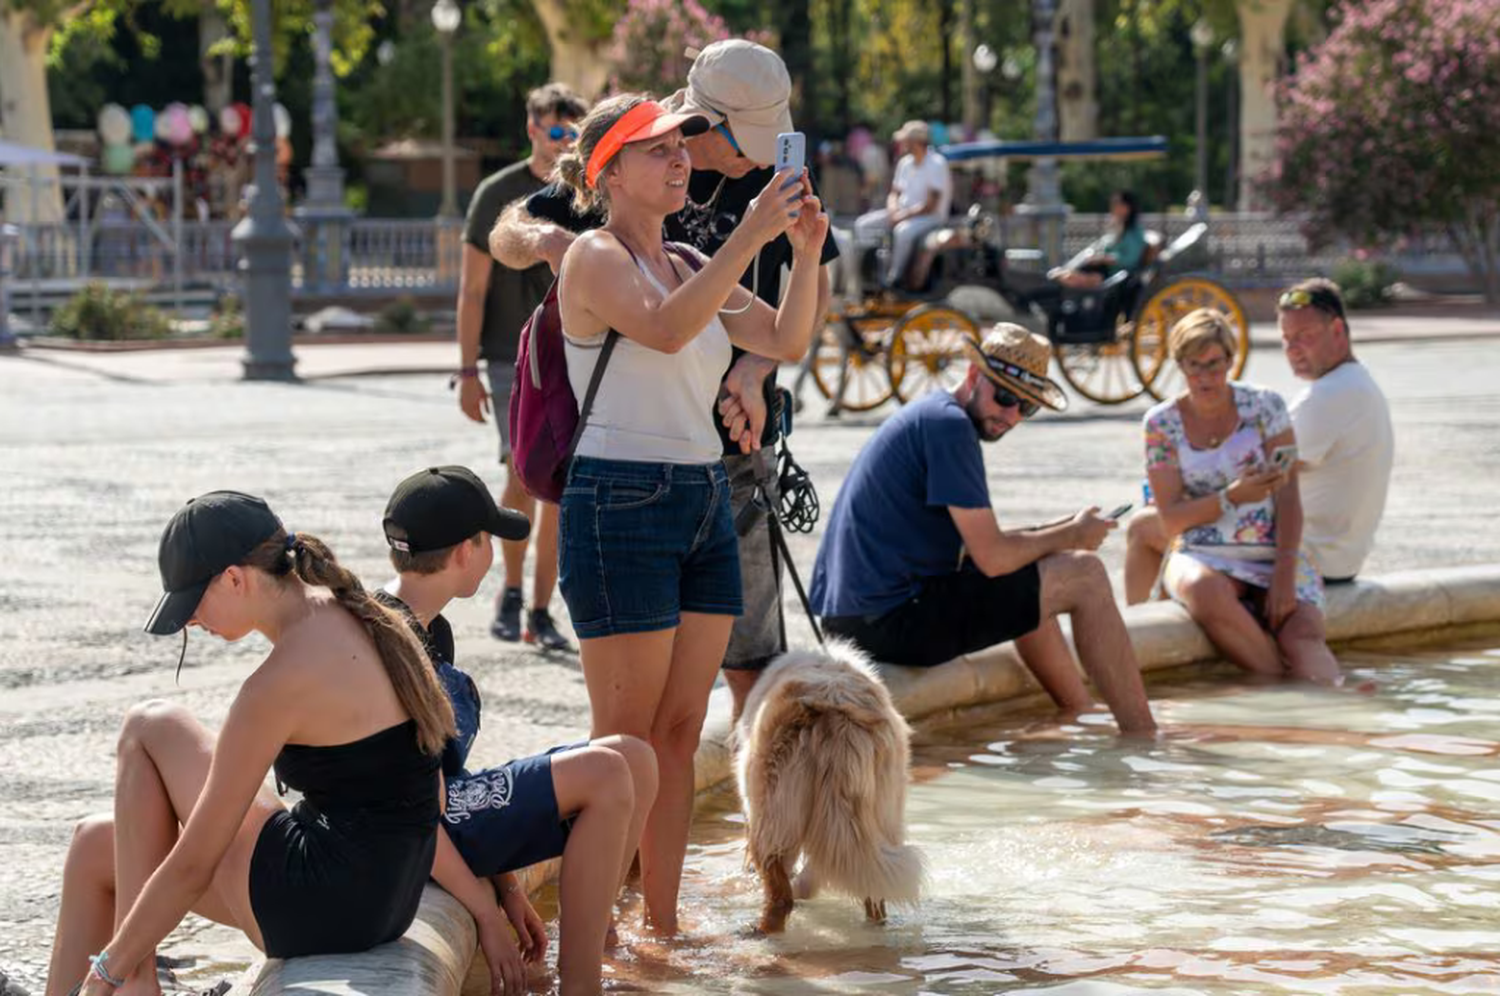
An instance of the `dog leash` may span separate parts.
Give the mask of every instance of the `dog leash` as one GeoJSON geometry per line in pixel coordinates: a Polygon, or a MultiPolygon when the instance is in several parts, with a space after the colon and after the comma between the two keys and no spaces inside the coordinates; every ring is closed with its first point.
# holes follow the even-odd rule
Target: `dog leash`
{"type": "MultiPolygon", "coordinates": [[[[775,591],[781,595],[781,571],[777,559],[786,560],[786,573],[792,575],[792,585],[813,630],[818,646],[825,646],[822,627],[819,627],[800,574],[796,572],[796,562],[786,541],[786,534],[781,527],[780,509],[765,492],[765,484],[771,475],[771,468],[766,464],[765,450],[756,450],[753,460],[756,477],[753,502],[766,510],[766,531],[771,532],[771,567],[775,572],[775,591]]],[[[807,475],[786,450],[786,441],[783,437],[779,462],[783,464],[778,480],[797,475],[805,480],[807,475]]],[[[814,495],[810,520],[799,516],[798,525],[806,524],[799,531],[808,532],[817,520],[817,499],[814,495]]],[[[781,643],[786,643],[786,634],[781,632],[781,643]]],[[[795,506],[802,504],[802,499],[793,499],[795,506]]],[[[787,627],[784,618],[781,627],[787,627]]]]}
{"type": "MultiPolygon", "coordinates": [[[[827,646],[786,540],[778,503],[771,500],[766,486],[773,480],[789,482],[794,525],[797,531],[809,532],[816,523],[820,509],[808,475],[791,457],[783,436],[780,442],[780,474],[775,474],[768,463],[766,449],[756,450],[751,456],[756,482],[751,501],[741,513],[736,525],[742,536],[753,527],[753,516],[757,513],[766,514],[771,543],[772,564],[779,597],[782,593],[780,562],[784,561],[812,630],[820,646],[827,646]]],[[[786,644],[783,619],[782,644],[786,644]]]]}

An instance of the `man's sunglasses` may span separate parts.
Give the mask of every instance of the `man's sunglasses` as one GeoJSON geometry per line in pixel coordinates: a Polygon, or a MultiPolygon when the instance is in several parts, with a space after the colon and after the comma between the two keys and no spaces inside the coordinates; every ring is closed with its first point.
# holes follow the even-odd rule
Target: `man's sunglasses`
{"type": "Polygon", "coordinates": [[[1036,414],[1040,407],[1036,402],[1021,398],[1010,391],[997,385],[995,389],[995,398],[998,405],[1003,408],[1017,407],[1024,418],[1029,418],[1036,414]]]}
{"type": "Polygon", "coordinates": [[[1346,320],[1343,305],[1337,296],[1323,288],[1313,289],[1297,288],[1283,292],[1278,301],[1278,309],[1285,311],[1293,311],[1312,307],[1331,316],[1346,320]]]}
{"type": "Polygon", "coordinates": [[[577,139],[579,133],[575,128],[561,125],[552,125],[547,129],[546,134],[549,139],[554,142],[566,139],[570,141],[577,139]]]}

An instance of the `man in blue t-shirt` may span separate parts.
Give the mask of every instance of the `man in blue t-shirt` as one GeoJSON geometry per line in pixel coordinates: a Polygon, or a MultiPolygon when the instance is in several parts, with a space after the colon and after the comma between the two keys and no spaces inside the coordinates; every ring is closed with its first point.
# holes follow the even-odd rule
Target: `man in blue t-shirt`
{"type": "Polygon", "coordinates": [[[1069,613],[1082,665],[1111,709],[1123,734],[1151,734],[1155,729],[1135,656],[1102,563],[1093,553],[1117,524],[1091,507],[1063,520],[1023,529],[1001,530],[992,509],[980,441],[996,441],[1043,405],[1060,410],[1066,406],[1061,389],[1045,375],[1051,358],[1047,340],[1013,324],[999,324],[980,342],[965,341],[972,367],[955,392],[933,392],[903,409],[883,425],[856,458],[832,510],[812,575],[811,604],[829,634],[850,639],[880,662],[927,667],[1011,639],[1024,662],[1061,709],[1074,713],[1093,705],[1055,617],[1069,613]]]}

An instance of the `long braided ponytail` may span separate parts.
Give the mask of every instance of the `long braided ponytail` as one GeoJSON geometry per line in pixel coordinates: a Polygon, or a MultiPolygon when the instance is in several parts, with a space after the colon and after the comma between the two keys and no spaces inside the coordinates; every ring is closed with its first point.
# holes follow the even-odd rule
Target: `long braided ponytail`
{"type": "Polygon", "coordinates": [[[340,565],[325,543],[311,535],[279,531],[246,557],[246,563],[280,577],[292,573],[306,584],[328,588],[341,605],[361,621],[374,642],[381,661],[402,706],[417,725],[418,744],[425,753],[440,754],[447,739],[457,734],[452,706],[415,635],[399,615],[376,600],[350,571],[340,565]]]}

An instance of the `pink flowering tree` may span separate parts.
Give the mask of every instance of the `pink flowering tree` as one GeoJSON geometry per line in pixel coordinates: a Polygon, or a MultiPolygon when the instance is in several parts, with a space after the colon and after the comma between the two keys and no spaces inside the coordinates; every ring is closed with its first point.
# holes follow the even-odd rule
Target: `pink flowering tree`
{"type": "Polygon", "coordinates": [[[1482,286],[1488,303],[1500,304],[1500,4],[1493,0],[1348,0],[1339,12],[1337,24],[1324,43],[1312,51],[1282,88],[1276,160],[1266,184],[1278,208],[1310,213],[1310,237],[1319,242],[1338,235],[1375,246],[1432,227],[1443,229],[1482,286]]]}
{"type": "MultiPolygon", "coordinates": [[[[610,57],[614,69],[610,89],[616,92],[643,91],[662,98],[683,87],[693,59],[688,50],[700,50],[713,42],[728,38],[732,34],[723,18],[706,10],[697,0],[630,0],[627,8],[616,24],[612,37],[610,57]]],[[[764,44],[770,44],[766,32],[752,32],[742,36],[764,44]]]]}

